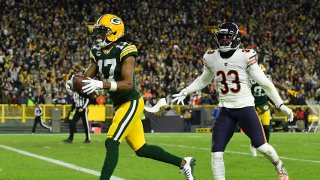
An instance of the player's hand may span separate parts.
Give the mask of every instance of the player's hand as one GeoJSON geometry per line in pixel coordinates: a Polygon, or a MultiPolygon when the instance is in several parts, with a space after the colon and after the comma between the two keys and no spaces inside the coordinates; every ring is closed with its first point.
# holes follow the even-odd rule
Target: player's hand
{"type": "Polygon", "coordinates": [[[224,89],[223,85],[221,83],[222,79],[223,80],[221,76],[216,76],[214,79],[215,84],[216,86],[216,90],[217,88],[220,92],[220,89],[224,89]]]}
{"type": "Polygon", "coordinates": [[[72,81],[74,76],[73,74],[69,80],[67,80],[66,85],[66,89],[69,94],[72,94],[73,90],[72,92],[72,81]]]}
{"type": "Polygon", "coordinates": [[[222,81],[223,80],[221,76],[216,76],[214,79],[215,82],[218,83],[222,81]]]}
{"type": "Polygon", "coordinates": [[[103,87],[103,82],[98,80],[95,80],[90,78],[87,80],[82,80],[83,83],[87,83],[88,84],[82,87],[83,93],[85,93],[90,94],[96,90],[102,89],[103,87]]]}
{"type": "Polygon", "coordinates": [[[178,106],[181,102],[183,106],[184,104],[184,100],[186,97],[188,95],[186,90],[184,89],[180,91],[180,93],[172,95],[172,97],[174,97],[174,99],[172,101],[172,103],[177,102],[177,104],[178,106]]]}
{"type": "Polygon", "coordinates": [[[279,109],[283,112],[288,116],[288,121],[291,122],[293,121],[293,114],[292,110],[285,105],[282,104],[282,106],[281,104],[279,109]]]}

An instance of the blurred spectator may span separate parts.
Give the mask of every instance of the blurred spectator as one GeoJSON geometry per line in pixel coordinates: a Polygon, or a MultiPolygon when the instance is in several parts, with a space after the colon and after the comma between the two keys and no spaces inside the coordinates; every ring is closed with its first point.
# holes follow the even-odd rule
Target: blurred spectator
{"type": "Polygon", "coordinates": [[[27,100],[27,105],[30,106],[35,104],[34,98],[32,94],[33,93],[28,93],[27,100]]]}
{"type": "Polygon", "coordinates": [[[27,105],[28,100],[26,96],[24,91],[22,91],[20,95],[18,97],[18,104],[20,105],[24,104],[27,105]]]}
{"type": "Polygon", "coordinates": [[[211,100],[209,96],[207,95],[209,94],[203,94],[200,99],[199,104],[200,105],[208,105],[213,104],[212,98],[211,100]]]}
{"type": "Polygon", "coordinates": [[[0,74],[1,74],[5,71],[5,67],[6,61],[5,56],[2,50],[0,50],[0,74]]]}
{"type": "Polygon", "coordinates": [[[20,71],[19,67],[17,63],[16,63],[12,65],[9,70],[11,81],[12,79],[13,87],[18,87],[19,83],[19,75],[20,71]]]}
{"type": "Polygon", "coordinates": [[[53,104],[53,101],[51,93],[46,93],[44,97],[44,103],[47,104],[53,104]]]}
{"type": "Polygon", "coordinates": [[[106,97],[101,93],[99,93],[98,97],[96,99],[96,103],[99,105],[104,105],[106,101],[106,97]]]}
{"type": "Polygon", "coordinates": [[[182,114],[183,115],[181,115],[184,120],[184,132],[191,132],[191,126],[192,110],[192,106],[189,107],[184,109],[183,108],[182,114]]]}
{"type": "Polygon", "coordinates": [[[309,124],[308,120],[309,118],[310,112],[309,108],[306,108],[304,112],[304,120],[303,118],[305,126],[305,130],[303,130],[307,132],[309,128],[309,124]]]}
{"type": "Polygon", "coordinates": [[[16,94],[12,94],[11,99],[11,104],[15,104],[18,105],[19,103],[19,102],[18,98],[16,94]]]}
{"type": "Polygon", "coordinates": [[[34,98],[34,101],[39,104],[45,104],[45,99],[41,91],[39,91],[34,98]]]}
{"type": "Polygon", "coordinates": [[[54,98],[53,101],[54,104],[63,104],[61,105],[66,104],[66,95],[64,93],[60,92],[57,96],[57,97],[54,98]]]}
{"type": "Polygon", "coordinates": [[[199,105],[199,96],[195,93],[193,93],[192,97],[191,95],[192,106],[196,106],[199,105]]]}
{"type": "Polygon", "coordinates": [[[301,108],[299,108],[297,112],[297,120],[304,120],[304,110],[301,108]]]}
{"type": "MultiPolygon", "coordinates": [[[[66,103],[71,103],[65,91],[65,82],[71,74],[84,70],[89,64],[89,48],[90,36],[86,22],[92,22],[102,13],[121,14],[128,28],[132,29],[139,42],[138,50],[140,55],[136,65],[136,73],[141,75],[136,81],[142,93],[151,91],[157,98],[164,97],[181,90],[185,85],[194,80],[202,66],[202,55],[206,50],[215,48],[212,38],[212,33],[220,22],[216,20],[231,21],[239,24],[243,37],[242,48],[255,48],[259,55],[259,60],[265,64],[274,81],[284,84],[290,89],[301,91],[303,97],[291,104],[304,104],[303,99],[312,99],[320,101],[319,58],[320,54],[318,29],[320,29],[319,15],[320,3],[306,0],[288,2],[284,1],[255,1],[251,0],[237,1],[228,0],[224,1],[167,1],[140,0],[132,1],[118,0],[111,3],[100,1],[93,3],[89,1],[60,1],[56,0],[41,2],[27,0],[28,4],[24,1],[11,1],[15,3],[2,3],[0,30],[0,80],[11,96],[11,89],[18,88],[18,96],[24,91],[36,94],[38,86],[47,93],[51,93],[53,99],[59,91],[65,95],[66,103]]],[[[216,104],[217,98],[213,98],[212,104],[216,104]]],[[[285,100],[289,98],[287,94],[283,94],[285,100]]],[[[211,94],[212,89],[207,93],[211,94]]]]}
{"type": "Polygon", "coordinates": [[[106,98],[105,103],[107,105],[111,105],[112,103],[112,101],[109,94],[106,94],[106,98]]]}
{"type": "Polygon", "coordinates": [[[11,97],[8,90],[6,89],[2,91],[4,92],[1,93],[2,100],[1,103],[4,104],[9,104],[10,106],[11,102],[11,97]]]}
{"type": "Polygon", "coordinates": [[[171,107],[167,107],[165,110],[164,116],[173,116],[177,115],[175,111],[174,110],[173,111],[171,107]]]}
{"type": "Polygon", "coordinates": [[[289,104],[298,105],[306,105],[306,103],[305,99],[303,95],[300,94],[302,93],[298,93],[296,97],[291,96],[290,99],[289,104]]]}

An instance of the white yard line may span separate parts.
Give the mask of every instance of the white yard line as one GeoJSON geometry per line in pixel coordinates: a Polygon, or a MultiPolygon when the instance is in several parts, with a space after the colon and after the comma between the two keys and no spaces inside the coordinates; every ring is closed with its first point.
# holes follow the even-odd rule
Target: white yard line
{"type": "MultiPolygon", "coordinates": [[[[49,162],[72,169],[96,176],[100,176],[100,172],[89,169],[74,165],[74,164],[67,163],[59,160],[54,159],[39,155],[35,154],[22,150],[21,150],[7,146],[3,145],[0,144],[0,148],[1,148],[12,151],[28,156],[39,159],[49,162]]],[[[112,175],[111,180],[124,180],[124,179],[117,177],[113,176],[112,175]]]]}
{"type": "MultiPolygon", "coordinates": [[[[158,143],[156,144],[166,146],[173,147],[186,148],[199,150],[203,150],[209,152],[212,150],[209,148],[204,148],[192,146],[180,145],[165,144],[161,143],[158,143]]],[[[320,164],[320,160],[312,160],[302,159],[286,157],[280,156],[281,159],[285,159],[295,161],[307,162],[311,163],[315,163],[320,164]]],[[[251,155],[250,153],[235,151],[225,151],[226,153],[237,154],[252,156],[251,155]]],[[[261,156],[263,155],[259,155],[257,156],[261,156]]]]}

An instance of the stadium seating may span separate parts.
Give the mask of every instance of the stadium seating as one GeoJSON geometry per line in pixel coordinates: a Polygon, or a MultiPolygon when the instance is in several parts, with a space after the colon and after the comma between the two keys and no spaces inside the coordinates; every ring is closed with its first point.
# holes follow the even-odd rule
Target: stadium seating
{"type": "MultiPolygon", "coordinates": [[[[138,58],[136,70],[138,77],[137,82],[142,93],[150,91],[154,98],[164,97],[178,91],[200,73],[202,68],[202,55],[209,48],[216,48],[213,43],[212,34],[219,23],[223,21],[232,21],[239,24],[243,37],[242,48],[255,48],[259,55],[259,59],[264,63],[274,80],[300,92],[303,96],[301,100],[290,97],[285,93],[282,94],[283,98],[292,104],[303,103],[303,98],[320,99],[318,75],[319,60],[318,62],[317,34],[314,30],[319,29],[318,16],[317,7],[316,1],[293,2],[289,5],[284,2],[272,3],[272,1],[257,2],[247,1],[187,1],[180,0],[174,1],[174,5],[146,0],[141,0],[134,2],[121,0],[110,3],[105,2],[93,3],[89,1],[68,1],[60,3],[55,0],[39,3],[35,1],[30,4],[30,8],[25,8],[23,1],[17,1],[13,6],[6,2],[0,13],[4,20],[0,25],[0,38],[5,43],[0,43],[0,79],[4,88],[8,90],[11,98],[1,97],[2,103],[6,103],[15,96],[19,98],[24,91],[27,97],[32,99],[40,88],[48,103],[64,98],[68,104],[70,100],[64,86],[66,80],[71,74],[84,70],[88,65],[90,35],[87,25],[94,23],[95,19],[105,12],[117,14],[125,21],[126,26],[134,32],[140,43],[137,43],[140,54],[138,58]],[[246,11],[245,7],[263,7],[250,9],[251,13],[240,13],[246,11]],[[227,16],[224,9],[233,9],[237,7],[240,9],[228,11],[227,16]],[[21,14],[29,14],[25,18],[21,18],[21,14]],[[298,17],[289,21],[287,17],[298,17]],[[289,16],[280,12],[290,12],[289,16]],[[278,7],[280,11],[272,11],[278,7]],[[39,11],[32,11],[32,9],[39,9],[39,11]],[[21,53],[14,53],[17,49],[21,53]]],[[[216,103],[216,93],[211,89],[205,89],[208,95],[216,103]]]]}

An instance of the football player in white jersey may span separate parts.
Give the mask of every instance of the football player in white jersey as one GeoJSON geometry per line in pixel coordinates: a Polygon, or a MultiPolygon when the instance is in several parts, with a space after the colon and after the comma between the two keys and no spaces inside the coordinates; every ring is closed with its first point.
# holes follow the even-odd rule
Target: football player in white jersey
{"type": "Polygon", "coordinates": [[[186,96],[191,93],[202,89],[215,80],[219,91],[219,114],[214,123],[212,131],[212,169],[215,180],[225,180],[225,170],[223,156],[226,146],[233,135],[237,124],[250,139],[252,144],[272,162],[278,175],[279,179],[283,180],[290,179],[283,163],[272,146],[267,143],[261,123],[255,111],[254,97],[251,92],[250,78],[259,83],[269,97],[281,111],[287,115],[289,121],[293,121],[293,115],[292,110],[285,106],[274,85],[265,75],[257,63],[258,57],[256,52],[251,49],[239,49],[241,37],[237,24],[227,22],[220,25],[214,38],[218,48],[217,50],[208,50],[204,56],[204,69],[202,74],[198,77],[187,87],[177,94],[173,95],[173,102],[182,103],[186,96]]]}

